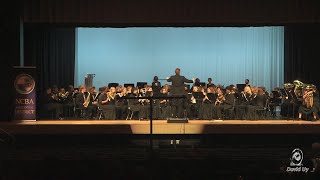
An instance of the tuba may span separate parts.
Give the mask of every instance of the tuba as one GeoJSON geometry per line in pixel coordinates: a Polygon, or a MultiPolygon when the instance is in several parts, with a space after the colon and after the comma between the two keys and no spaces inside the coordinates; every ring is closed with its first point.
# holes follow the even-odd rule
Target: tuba
{"type": "Polygon", "coordinates": [[[306,103],[307,108],[313,107],[313,92],[315,88],[315,86],[311,84],[306,84],[304,88],[303,98],[305,105],[306,103]]]}
{"type": "Polygon", "coordinates": [[[303,91],[305,87],[305,84],[298,80],[294,80],[293,82],[294,86],[294,92],[297,98],[302,97],[303,95],[303,91]]]}

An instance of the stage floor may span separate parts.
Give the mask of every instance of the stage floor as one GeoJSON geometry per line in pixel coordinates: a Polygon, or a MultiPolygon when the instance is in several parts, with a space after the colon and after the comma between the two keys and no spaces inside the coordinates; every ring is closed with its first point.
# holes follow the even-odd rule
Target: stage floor
{"type": "MultiPolygon", "coordinates": [[[[310,122],[312,121],[282,120],[225,120],[221,121],[213,120],[191,120],[187,123],[169,123],[165,120],[153,120],[153,134],[320,134],[320,121],[310,122]]],[[[76,134],[150,134],[150,121],[128,120],[42,120],[40,121],[22,121],[0,122],[0,128],[8,133],[15,134],[76,134]]]]}

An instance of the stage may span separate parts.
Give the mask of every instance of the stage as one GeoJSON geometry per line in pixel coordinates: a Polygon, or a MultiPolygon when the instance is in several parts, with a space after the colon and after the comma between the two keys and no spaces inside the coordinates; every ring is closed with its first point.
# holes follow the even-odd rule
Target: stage
{"type": "MultiPolygon", "coordinates": [[[[165,120],[153,120],[153,134],[180,134],[178,135],[189,134],[320,134],[320,121],[310,122],[312,121],[282,120],[225,120],[221,121],[215,120],[191,120],[187,123],[169,123],[165,120]]],[[[44,134],[51,135],[68,134],[72,135],[93,134],[140,134],[145,135],[150,133],[150,121],[146,120],[145,121],[133,120],[45,120],[37,121],[22,121],[0,122],[0,128],[8,133],[15,135],[24,134],[29,135],[44,134]]]]}

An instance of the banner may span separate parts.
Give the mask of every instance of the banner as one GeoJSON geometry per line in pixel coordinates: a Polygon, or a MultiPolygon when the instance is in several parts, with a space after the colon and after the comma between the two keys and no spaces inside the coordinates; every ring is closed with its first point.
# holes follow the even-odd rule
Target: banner
{"type": "Polygon", "coordinates": [[[14,88],[15,92],[14,101],[14,120],[36,120],[36,85],[35,80],[36,68],[34,67],[14,67],[14,88]]]}

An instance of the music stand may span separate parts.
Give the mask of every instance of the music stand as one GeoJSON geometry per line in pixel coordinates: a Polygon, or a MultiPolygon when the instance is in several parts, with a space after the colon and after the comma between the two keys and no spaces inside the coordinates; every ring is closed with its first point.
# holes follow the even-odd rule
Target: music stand
{"type": "Polygon", "coordinates": [[[236,86],[238,90],[238,92],[240,92],[244,91],[244,89],[246,86],[246,84],[236,84],[236,86]]]}
{"type": "Polygon", "coordinates": [[[138,89],[144,88],[145,85],[147,85],[147,82],[137,82],[137,85],[138,89]]]}
{"type": "Polygon", "coordinates": [[[200,82],[200,86],[205,87],[206,87],[206,83],[204,82],[200,82]]]}
{"type": "Polygon", "coordinates": [[[281,97],[281,94],[277,91],[271,91],[273,95],[274,98],[278,97],[276,98],[281,97]]]}
{"type": "Polygon", "coordinates": [[[103,86],[105,87],[100,87],[99,89],[99,93],[100,92],[106,91],[104,90],[108,87],[103,86]]]}
{"type": "Polygon", "coordinates": [[[118,83],[109,83],[108,86],[109,88],[114,87],[116,87],[120,84],[118,83]]]}
{"type": "Polygon", "coordinates": [[[272,106],[273,106],[273,111],[271,112],[274,117],[276,116],[276,107],[279,106],[280,106],[282,99],[280,99],[281,95],[281,93],[277,91],[271,91],[272,95],[273,93],[273,98],[270,99],[270,101],[269,105],[272,106]]]}
{"type": "Polygon", "coordinates": [[[204,94],[201,92],[192,92],[193,95],[195,99],[203,99],[204,98],[204,94]]]}
{"type": "Polygon", "coordinates": [[[281,94],[286,94],[285,89],[280,89],[281,94]]]}
{"type": "Polygon", "coordinates": [[[190,89],[190,85],[189,84],[184,86],[187,87],[187,92],[188,92],[192,91],[190,89]]]}
{"type": "Polygon", "coordinates": [[[125,86],[126,88],[130,86],[133,88],[134,88],[134,84],[132,83],[128,83],[124,84],[124,88],[125,86]]]}

